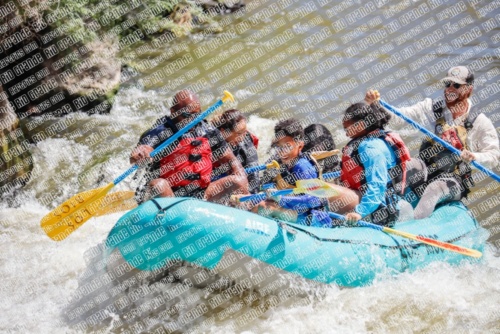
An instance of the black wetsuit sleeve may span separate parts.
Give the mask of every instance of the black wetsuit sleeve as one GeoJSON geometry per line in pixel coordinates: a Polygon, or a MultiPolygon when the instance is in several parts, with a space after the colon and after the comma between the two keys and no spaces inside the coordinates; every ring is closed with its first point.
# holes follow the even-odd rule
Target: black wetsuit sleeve
{"type": "Polygon", "coordinates": [[[174,134],[172,130],[164,125],[165,124],[161,124],[157,126],[148,130],[141,135],[138,145],[147,145],[156,148],[162,143],[174,134]]]}
{"type": "MultiPolygon", "coordinates": [[[[171,137],[174,133],[173,129],[168,126],[166,126],[167,122],[167,117],[162,117],[157,119],[151,128],[144,132],[140,137],[137,146],[142,145],[147,145],[152,147],[155,149],[166,140],[171,137]]],[[[148,182],[153,179],[159,177],[160,165],[159,160],[171,152],[171,147],[176,147],[176,142],[173,142],[169,147],[165,148],[160,152],[158,152],[153,161],[148,168],[150,176],[150,180],[148,182]]]]}
{"type": "Polygon", "coordinates": [[[221,150],[219,151],[223,152],[227,147],[228,149],[228,145],[224,138],[222,134],[218,129],[212,128],[206,133],[208,133],[208,137],[212,151],[212,152],[221,150]]]}

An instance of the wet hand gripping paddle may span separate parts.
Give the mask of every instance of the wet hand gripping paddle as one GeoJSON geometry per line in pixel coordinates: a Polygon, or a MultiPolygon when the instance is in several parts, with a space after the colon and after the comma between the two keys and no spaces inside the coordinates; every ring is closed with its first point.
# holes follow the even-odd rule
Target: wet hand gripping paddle
{"type": "MultiPolygon", "coordinates": [[[[248,174],[268,169],[275,168],[277,169],[281,167],[280,166],[279,164],[276,160],[272,160],[270,163],[257,166],[253,167],[246,168],[245,171],[248,174]]],[[[311,154],[315,159],[319,160],[335,155],[339,153],[339,150],[333,150],[331,151],[324,151],[314,152],[311,154]]]]}
{"type": "MultiPolygon", "coordinates": [[[[104,197],[112,188],[138,169],[139,165],[135,164],[112,182],[103,187],[83,192],[73,196],[46,215],[41,222],[41,227],[50,238],[56,241],[61,241],[81,226],[85,222],[93,216],[97,214],[103,209],[104,197]]],[[[150,157],[154,157],[164,149],[171,144],[221,106],[228,100],[234,101],[233,96],[228,92],[224,90],[224,97],[198,116],[190,123],[180,130],[150,153],[150,157]]]]}
{"type": "MultiPolygon", "coordinates": [[[[362,227],[367,227],[381,231],[391,234],[410,239],[439,248],[449,251],[472,257],[476,258],[480,258],[482,255],[482,253],[476,250],[433,239],[390,228],[378,225],[360,220],[355,225],[362,227]]],[[[331,218],[345,220],[345,216],[332,212],[327,212],[331,218]]]]}

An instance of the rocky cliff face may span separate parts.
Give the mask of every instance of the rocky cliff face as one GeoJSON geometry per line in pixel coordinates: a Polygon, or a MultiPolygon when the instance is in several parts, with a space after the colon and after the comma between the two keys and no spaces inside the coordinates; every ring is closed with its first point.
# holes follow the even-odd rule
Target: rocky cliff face
{"type": "Polygon", "coordinates": [[[138,0],[0,0],[0,79],[12,108],[20,118],[46,114],[62,115],[75,111],[91,113],[105,113],[110,110],[112,102],[121,82],[120,70],[123,64],[133,64],[137,55],[133,50],[146,39],[170,40],[168,35],[180,36],[196,29],[212,25],[214,15],[229,12],[242,6],[241,1],[218,1],[138,0]]]}
{"type": "Polygon", "coordinates": [[[117,39],[97,39],[72,32],[71,22],[76,23],[75,20],[63,23],[59,18],[61,14],[51,15],[50,1],[10,1],[0,0],[0,83],[2,88],[0,102],[0,195],[22,186],[30,179],[33,163],[27,138],[32,138],[33,134],[24,132],[19,125],[21,120],[43,115],[56,115],[60,116],[76,111],[83,111],[89,113],[105,113],[110,110],[113,98],[119,88],[121,64],[116,56],[119,50],[117,39]]]}
{"type": "Polygon", "coordinates": [[[2,18],[0,45],[0,80],[8,97],[12,108],[20,118],[47,113],[62,115],[75,111],[82,111],[92,113],[106,113],[111,107],[109,100],[118,89],[120,77],[120,65],[116,58],[118,43],[111,38],[98,39],[90,34],[91,30],[77,29],[82,20],[63,17],[71,14],[68,7],[53,11],[47,1],[19,2],[1,0],[0,5],[0,14],[2,18]]]}
{"type": "Polygon", "coordinates": [[[41,123],[48,116],[63,116],[71,112],[80,111],[92,114],[100,114],[109,112],[121,83],[130,79],[130,71],[121,76],[122,65],[134,66],[137,62],[134,49],[149,38],[155,44],[164,45],[163,40],[168,41],[196,29],[212,25],[214,14],[226,13],[241,6],[240,0],[226,4],[213,1],[139,0],[0,0],[0,83],[4,89],[1,98],[2,114],[2,151],[7,158],[12,148],[22,145],[24,151],[15,158],[4,160],[0,167],[0,183],[12,179],[6,174],[21,175],[32,169],[32,162],[22,160],[30,155],[24,137],[35,143],[51,135],[43,133],[33,133],[24,125],[24,134],[18,126],[20,121],[24,124],[34,117],[42,117],[41,123]]]}
{"type": "Polygon", "coordinates": [[[3,193],[9,193],[25,184],[30,178],[30,174],[33,169],[33,160],[29,148],[29,142],[24,136],[23,132],[19,126],[19,121],[16,115],[8,103],[7,96],[0,84],[0,195],[3,193]]]}

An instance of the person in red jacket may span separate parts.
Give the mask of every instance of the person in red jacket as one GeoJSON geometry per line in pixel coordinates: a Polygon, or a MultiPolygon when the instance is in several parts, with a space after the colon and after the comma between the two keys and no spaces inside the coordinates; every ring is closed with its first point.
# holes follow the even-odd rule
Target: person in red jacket
{"type": "Polygon", "coordinates": [[[248,184],[245,172],[241,164],[230,149],[220,131],[213,127],[205,120],[195,126],[174,143],[155,156],[154,160],[148,157],[154,149],[193,120],[201,110],[199,99],[195,94],[184,89],[175,95],[174,104],[171,108],[171,115],[162,117],[156,121],[154,126],[142,135],[137,146],[133,151],[130,158],[131,163],[149,164],[149,170],[146,176],[147,185],[136,192],[136,200],[140,203],[148,198],[157,196],[166,197],[178,196],[199,198],[217,202],[224,202],[228,200],[230,195],[236,193],[248,193],[248,184]],[[213,168],[222,166],[226,164],[229,175],[211,183],[213,168]]]}

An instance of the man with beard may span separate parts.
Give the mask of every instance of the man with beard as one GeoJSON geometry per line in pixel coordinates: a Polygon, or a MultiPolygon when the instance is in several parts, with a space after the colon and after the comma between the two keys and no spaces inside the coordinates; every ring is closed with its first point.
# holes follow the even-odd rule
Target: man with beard
{"type": "MultiPolygon", "coordinates": [[[[424,161],[427,168],[427,182],[417,186],[413,189],[421,199],[415,209],[415,219],[421,219],[427,217],[433,212],[436,205],[446,200],[459,200],[467,195],[474,184],[471,174],[470,162],[474,160],[486,167],[491,169],[496,166],[500,158],[499,139],[495,128],[492,122],[486,115],[478,112],[471,102],[470,97],[472,93],[474,84],[474,76],[471,70],[464,66],[458,66],[450,68],[447,76],[442,80],[445,86],[444,93],[444,100],[434,101],[428,98],[410,107],[399,108],[400,112],[422,125],[461,151],[460,158],[426,136],[419,150],[419,158],[424,161]]],[[[380,96],[377,91],[370,90],[366,93],[365,101],[370,104],[375,102],[380,96]]],[[[401,128],[405,123],[402,119],[394,117],[390,125],[393,128],[401,128]]]]}

